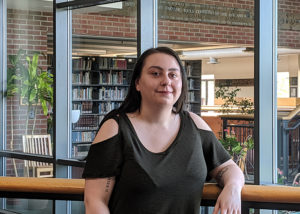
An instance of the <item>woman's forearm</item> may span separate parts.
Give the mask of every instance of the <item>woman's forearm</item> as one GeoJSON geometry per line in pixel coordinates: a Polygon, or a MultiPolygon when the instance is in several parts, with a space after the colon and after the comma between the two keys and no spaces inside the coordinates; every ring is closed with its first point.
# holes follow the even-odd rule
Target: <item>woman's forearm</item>
{"type": "Polygon", "coordinates": [[[97,200],[85,200],[85,208],[86,214],[110,214],[109,208],[108,208],[107,204],[104,203],[104,202],[97,200]]]}
{"type": "Polygon", "coordinates": [[[216,178],[217,181],[219,185],[223,186],[232,185],[236,186],[236,188],[238,188],[241,190],[244,185],[245,182],[244,175],[239,167],[233,162],[232,163],[225,166],[217,173],[216,178]]]}

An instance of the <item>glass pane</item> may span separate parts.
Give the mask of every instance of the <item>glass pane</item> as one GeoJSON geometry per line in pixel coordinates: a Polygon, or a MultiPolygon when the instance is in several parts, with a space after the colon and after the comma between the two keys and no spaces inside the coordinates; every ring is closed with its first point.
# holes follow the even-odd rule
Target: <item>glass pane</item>
{"type": "Polygon", "coordinates": [[[299,13],[299,7],[295,7],[294,3],[287,0],[278,1],[278,42],[277,46],[278,50],[277,63],[277,97],[278,129],[277,133],[278,135],[277,143],[278,141],[277,161],[278,165],[277,170],[277,183],[283,185],[299,186],[300,166],[300,149],[299,142],[300,138],[299,131],[300,131],[299,126],[300,119],[299,114],[299,88],[300,90],[299,83],[300,59],[299,55],[300,51],[300,32],[299,13]],[[284,130],[289,126],[290,130],[284,130]]]}
{"type": "Polygon", "coordinates": [[[203,80],[205,81],[201,81],[201,104],[203,105],[207,105],[207,98],[206,94],[207,96],[207,92],[206,90],[207,86],[206,85],[207,81],[203,80]]]}
{"type": "MultiPolygon", "coordinates": [[[[13,211],[17,213],[29,214],[30,213],[37,213],[52,214],[53,206],[53,201],[51,200],[26,199],[17,198],[8,198],[4,200],[5,202],[5,208],[6,210],[13,211]]],[[[17,166],[15,170],[14,167],[7,168],[7,174],[10,175],[14,175],[16,170],[18,171],[18,175],[27,175],[29,172],[29,176],[37,176],[37,172],[40,176],[37,177],[52,177],[53,169],[52,167],[48,168],[44,166],[42,166],[32,167],[32,164],[44,165],[47,163],[35,162],[28,163],[28,161],[17,159],[6,158],[6,166],[13,166],[11,165],[17,166]],[[32,174],[35,173],[35,175],[32,174]]]]}
{"type": "Polygon", "coordinates": [[[208,85],[207,88],[208,92],[207,95],[208,93],[207,100],[207,104],[208,106],[212,106],[214,105],[214,101],[215,95],[214,90],[215,84],[214,86],[214,81],[208,81],[207,84],[208,85]]]}
{"type": "MultiPolygon", "coordinates": [[[[51,200],[28,199],[13,198],[9,198],[5,200],[7,204],[6,209],[7,210],[17,213],[28,214],[40,213],[47,214],[52,214],[53,212],[53,201],[51,200]]],[[[2,213],[6,213],[5,211],[2,213]]]]}
{"type": "Polygon", "coordinates": [[[126,95],[137,53],[136,32],[136,1],[126,1],[73,10],[72,13],[72,103],[72,120],[72,158],[80,159],[84,158],[87,154],[90,144],[93,140],[98,129],[99,124],[106,113],[115,108],[119,107],[126,95]]]}
{"type": "MultiPolygon", "coordinates": [[[[53,96],[52,52],[53,44],[52,38],[53,32],[53,23],[52,4],[51,2],[32,0],[11,0],[7,2],[7,90],[6,135],[7,139],[6,146],[7,150],[37,154],[52,155],[52,135],[53,129],[52,118],[53,96]],[[26,136],[34,137],[34,140],[30,142],[30,147],[25,147],[24,144],[26,136]],[[41,139],[47,139],[43,146],[47,146],[48,150],[41,150],[41,139]]],[[[24,162],[12,160],[7,162],[6,169],[7,176],[24,176],[24,162]]]]}
{"type": "Polygon", "coordinates": [[[242,4],[232,1],[227,0],[223,1],[199,1],[176,0],[172,1],[159,1],[158,12],[158,32],[159,46],[167,46],[172,48],[178,52],[181,58],[185,63],[187,72],[194,73],[193,77],[189,77],[188,81],[201,79],[201,75],[213,75],[214,82],[206,81],[200,81],[189,88],[189,93],[195,96],[189,96],[188,104],[189,110],[194,111],[200,114],[198,104],[193,98],[197,97],[202,97],[201,108],[201,116],[208,124],[219,139],[229,137],[233,137],[243,149],[240,153],[232,152],[231,146],[227,148],[246,175],[247,182],[253,182],[254,165],[252,133],[254,125],[253,109],[254,95],[254,1],[247,1],[242,4]],[[223,131],[223,124],[227,122],[228,126],[223,131]],[[238,118],[233,120],[233,115],[238,118]],[[195,87],[202,90],[194,90],[195,87]],[[193,63],[194,67],[189,66],[193,63]],[[201,83],[206,85],[199,86],[201,83]]]}

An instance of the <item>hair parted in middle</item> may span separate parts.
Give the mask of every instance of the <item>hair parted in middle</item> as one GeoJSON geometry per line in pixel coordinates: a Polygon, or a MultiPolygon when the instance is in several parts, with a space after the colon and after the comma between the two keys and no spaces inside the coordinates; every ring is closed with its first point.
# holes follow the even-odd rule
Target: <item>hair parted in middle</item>
{"type": "Polygon", "coordinates": [[[130,85],[127,96],[122,104],[119,109],[120,112],[129,113],[136,112],[134,111],[140,110],[141,104],[141,97],[140,92],[136,90],[136,85],[137,79],[138,81],[141,76],[142,70],[145,64],[146,59],[151,55],[157,53],[162,53],[167,54],[175,58],[178,64],[179,64],[182,82],[182,88],[180,96],[177,101],[174,105],[173,111],[176,113],[181,112],[184,108],[185,103],[187,95],[187,79],[185,70],[179,57],[177,53],[171,49],[167,47],[158,47],[156,48],[151,48],[145,51],[138,59],[136,63],[134,68],[133,73],[131,80],[130,85]]]}

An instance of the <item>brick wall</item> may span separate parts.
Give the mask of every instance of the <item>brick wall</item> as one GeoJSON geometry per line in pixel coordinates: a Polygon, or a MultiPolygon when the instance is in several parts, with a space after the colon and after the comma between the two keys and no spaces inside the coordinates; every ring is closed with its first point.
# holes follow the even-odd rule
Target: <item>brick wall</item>
{"type": "MultiPolygon", "coordinates": [[[[300,31],[284,30],[283,30],[279,28],[278,39],[278,45],[282,47],[299,48],[300,48],[300,31]]],[[[297,14],[299,20],[300,8],[300,1],[296,0],[279,0],[278,4],[278,8],[279,14],[289,13],[293,14],[297,14]]],[[[287,20],[290,19],[291,21],[294,17],[288,17],[282,16],[284,17],[279,16],[279,26],[287,20]]]]}
{"type": "MultiPolygon", "coordinates": [[[[247,27],[223,25],[209,24],[198,22],[188,22],[159,19],[158,22],[158,40],[183,41],[189,41],[207,43],[214,43],[253,46],[254,44],[254,27],[247,27]]],[[[122,16],[99,14],[91,14],[87,15],[77,14],[73,16],[73,33],[81,35],[106,36],[109,37],[119,37],[136,38],[136,18],[131,16],[122,16]]],[[[216,1],[200,0],[187,0],[183,1],[176,1],[181,2],[203,4],[221,6],[225,7],[245,9],[254,11],[254,1],[252,0],[247,1],[237,0],[216,1]]],[[[278,44],[281,47],[300,48],[300,31],[282,30],[279,27],[278,44]]],[[[292,0],[280,0],[278,6],[280,13],[300,14],[299,2],[292,0]]]]}

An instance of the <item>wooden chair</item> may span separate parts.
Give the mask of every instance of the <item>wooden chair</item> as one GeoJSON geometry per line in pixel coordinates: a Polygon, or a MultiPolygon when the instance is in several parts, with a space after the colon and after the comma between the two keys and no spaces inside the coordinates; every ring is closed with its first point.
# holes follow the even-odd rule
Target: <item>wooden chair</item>
{"type": "MultiPolygon", "coordinates": [[[[52,156],[52,151],[51,140],[50,135],[23,135],[23,153],[27,153],[52,156]]],[[[53,177],[53,168],[52,164],[43,162],[25,160],[24,163],[25,167],[25,171],[24,176],[30,177],[30,171],[32,171],[33,178],[34,177],[53,177]]]]}

